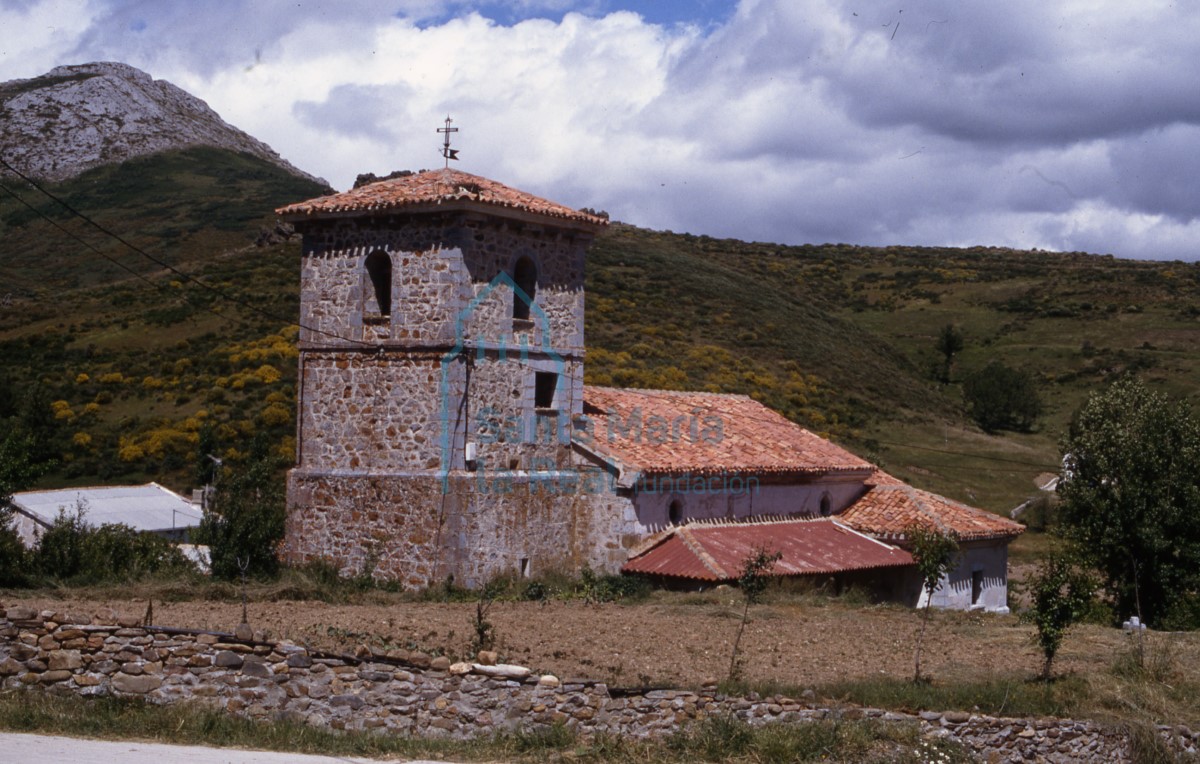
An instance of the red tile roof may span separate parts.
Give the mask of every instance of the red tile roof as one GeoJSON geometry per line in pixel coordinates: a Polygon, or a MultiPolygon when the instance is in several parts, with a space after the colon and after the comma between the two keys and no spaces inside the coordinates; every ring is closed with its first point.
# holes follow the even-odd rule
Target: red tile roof
{"type": "Polygon", "coordinates": [[[740,575],[746,559],[762,549],[783,554],[768,574],[774,576],[824,574],[913,565],[913,559],[908,552],[868,537],[831,519],[824,518],[815,520],[783,520],[731,523],[694,523],[670,529],[651,539],[648,547],[631,558],[622,568],[622,572],[686,578],[713,582],[734,580],[740,575]]]}
{"type": "Polygon", "coordinates": [[[584,388],[584,413],[590,424],[589,432],[576,432],[575,442],[579,447],[617,466],[625,476],[640,474],[687,475],[746,474],[794,474],[817,475],[833,472],[872,471],[872,464],[814,434],[746,396],[708,393],[623,389],[588,386],[584,388]]]}
{"type": "Polygon", "coordinates": [[[276,210],[277,214],[291,221],[372,212],[383,212],[397,210],[424,211],[433,208],[455,209],[484,208],[493,211],[514,211],[564,220],[596,229],[607,224],[605,219],[561,205],[482,177],[451,169],[439,169],[368,184],[348,191],[285,206],[276,210]]]}
{"type": "Polygon", "coordinates": [[[971,507],[932,493],[916,489],[879,470],[867,483],[868,491],[837,517],[840,521],[864,533],[880,538],[902,540],[908,527],[915,523],[951,534],[962,541],[1015,537],[1024,531],[1024,527],[1018,523],[983,510],[971,507]]]}

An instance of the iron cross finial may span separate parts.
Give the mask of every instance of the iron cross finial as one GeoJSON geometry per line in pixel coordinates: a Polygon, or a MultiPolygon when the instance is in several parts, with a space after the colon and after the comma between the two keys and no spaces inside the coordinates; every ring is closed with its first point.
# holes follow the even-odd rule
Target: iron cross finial
{"type": "Polygon", "coordinates": [[[449,160],[459,160],[457,155],[459,150],[451,148],[450,138],[452,133],[458,132],[460,128],[451,127],[452,120],[448,114],[445,120],[445,127],[436,129],[438,133],[444,134],[444,141],[442,149],[442,154],[445,160],[445,165],[448,169],[449,160]]]}

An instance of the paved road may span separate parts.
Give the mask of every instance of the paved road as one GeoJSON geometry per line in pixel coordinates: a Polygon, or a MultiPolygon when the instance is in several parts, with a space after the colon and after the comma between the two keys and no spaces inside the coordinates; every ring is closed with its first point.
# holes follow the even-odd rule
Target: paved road
{"type": "MultiPolygon", "coordinates": [[[[0,764],[77,764],[81,762],[125,764],[379,764],[378,760],[306,755],[286,753],[131,742],[115,742],[26,734],[0,733],[0,764]]],[[[404,764],[445,764],[441,762],[422,761],[409,761],[404,764]]]]}

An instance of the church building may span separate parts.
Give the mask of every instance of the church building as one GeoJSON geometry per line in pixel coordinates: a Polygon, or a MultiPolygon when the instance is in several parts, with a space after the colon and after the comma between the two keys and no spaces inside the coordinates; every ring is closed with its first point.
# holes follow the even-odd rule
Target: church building
{"type": "Polygon", "coordinates": [[[919,589],[903,533],[916,522],[954,534],[962,547],[957,568],[935,595],[936,606],[1006,610],[1007,545],[1022,529],[1011,521],[908,486],[745,396],[584,386],[584,274],[586,250],[607,220],[448,167],[381,181],[277,210],[302,236],[297,463],[289,475],[285,557],[293,562],[327,558],[347,574],[367,572],[418,589],[448,580],[475,587],[498,575],[530,576],[554,569],[637,573],[675,584],[701,586],[737,578],[740,561],[759,547],[781,552],[776,575],[808,575],[871,586],[884,595],[918,604],[919,589]]]}

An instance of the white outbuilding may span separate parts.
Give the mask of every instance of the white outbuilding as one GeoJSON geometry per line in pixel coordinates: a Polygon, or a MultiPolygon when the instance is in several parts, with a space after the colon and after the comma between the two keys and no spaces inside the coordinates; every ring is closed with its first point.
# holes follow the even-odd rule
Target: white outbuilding
{"type": "Polygon", "coordinates": [[[83,487],[23,492],[12,495],[11,504],[14,509],[14,525],[27,548],[35,545],[39,536],[62,514],[70,517],[80,513],[88,525],[124,524],[138,531],[154,533],[175,541],[186,541],[192,530],[198,526],[202,517],[202,509],[200,505],[152,481],[146,485],[83,487]]]}

